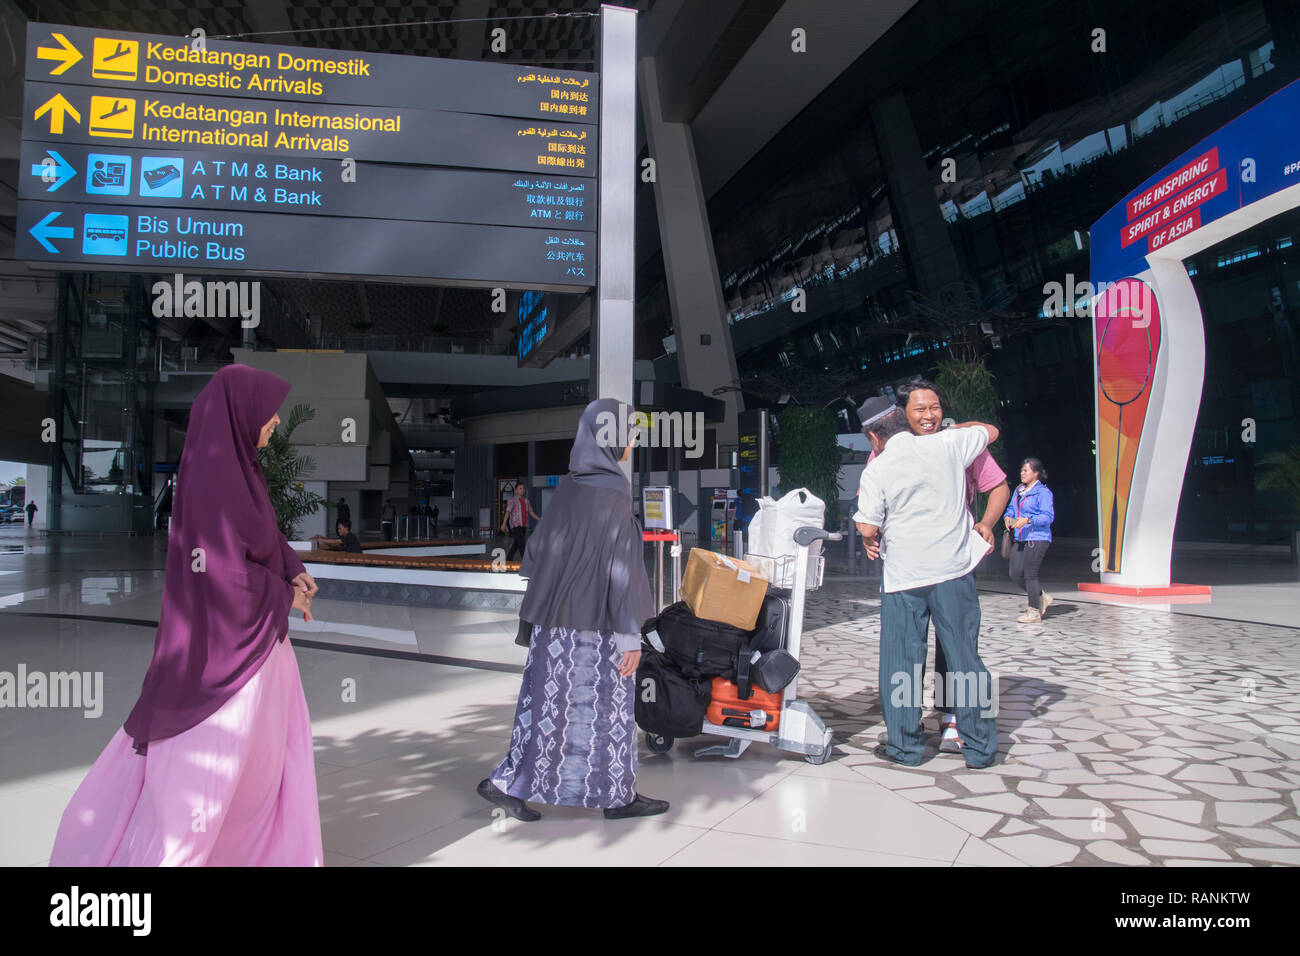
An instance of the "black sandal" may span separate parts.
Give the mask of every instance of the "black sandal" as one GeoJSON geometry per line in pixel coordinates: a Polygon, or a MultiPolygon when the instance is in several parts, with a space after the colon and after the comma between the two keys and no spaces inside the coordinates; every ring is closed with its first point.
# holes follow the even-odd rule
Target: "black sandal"
{"type": "Polygon", "coordinates": [[[492,782],[490,778],[486,778],[478,784],[476,791],[480,796],[506,811],[510,816],[525,822],[533,822],[541,819],[541,814],[527,806],[525,802],[504,792],[492,782]]]}
{"type": "Polygon", "coordinates": [[[669,802],[645,797],[637,793],[634,800],[625,806],[616,808],[608,808],[603,811],[605,818],[613,820],[656,815],[661,814],[669,809],[669,802]]]}

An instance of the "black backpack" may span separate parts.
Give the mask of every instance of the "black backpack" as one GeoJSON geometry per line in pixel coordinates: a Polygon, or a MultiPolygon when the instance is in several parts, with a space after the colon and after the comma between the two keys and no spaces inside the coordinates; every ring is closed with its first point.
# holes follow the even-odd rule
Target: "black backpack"
{"type": "Polygon", "coordinates": [[[717,676],[734,681],[737,671],[737,657],[742,647],[747,645],[751,633],[727,624],[695,617],[685,603],[680,601],[666,608],[643,628],[643,634],[649,638],[651,631],[656,631],[664,648],[663,652],[685,677],[708,678],[717,676]]]}
{"type": "Polygon", "coordinates": [[[651,647],[643,646],[641,659],[636,675],[635,718],[637,725],[647,732],[674,738],[694,737],[700,734],[711,695],[711,683],[708,679],[688,678],[677,671],[670,660],[651,647]]]}

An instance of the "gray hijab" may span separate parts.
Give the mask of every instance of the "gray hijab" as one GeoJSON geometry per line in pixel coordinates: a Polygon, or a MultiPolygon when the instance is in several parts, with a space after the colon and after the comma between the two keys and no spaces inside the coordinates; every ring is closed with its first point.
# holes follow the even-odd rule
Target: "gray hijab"
{"type": "Polygon", "coordinates": [[[655,611],[645,567],[641,524],[633,514],[631,487],[618,462],[624,448],[618,438],[630,438],[631,432],[617,428],[620,411],[630,415],[632,409],[610,398],[589,403],[583,414],[571,453],[569,474],[562,479],[527,545],[520,572],[529,582],[519,614],[529,624],[636,634],[655,611]]]}
{"type": "Polygon", "coordinates": [[[630,481],[621,468],[619,460],[632,433],[630,424],[633,409],[614,399],[606,398],[590,402],[582,415],[569,460],[569,474],[576,483],[583,486],[609,488],[631,495],[630,481]],[[620,430],[619,423],[620,410],[628,418],[620,430]]]}

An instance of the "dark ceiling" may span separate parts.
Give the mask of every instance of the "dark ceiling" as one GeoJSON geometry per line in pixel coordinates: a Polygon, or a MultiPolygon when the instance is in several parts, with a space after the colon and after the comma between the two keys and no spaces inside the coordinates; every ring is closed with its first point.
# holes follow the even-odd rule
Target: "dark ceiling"
{"type": "MultiPolygon", "coordinates": [[[[567,14],[597,12],[601,0],[556,0],[552,2],[454,0],[438,3],[353,2],[346,0],[61,0],[13,0],[29,19],[88,27],[104,27],[146,33],[185,35],[198,26],[211,37],[224,36],[254,42],[265,40],[298,45],[387,53],[548,64],[557,68],[590,69],[595,60],[593,18],[567,14]],[[490,31],[498,27],[506,30],[507,50],[504,56],[490,51],[490,31]],[[430,24],[420,21],[460,21],[430,24]]],[[[649,12],[657,0],[621,0],[619,5],[649,12]]]]}

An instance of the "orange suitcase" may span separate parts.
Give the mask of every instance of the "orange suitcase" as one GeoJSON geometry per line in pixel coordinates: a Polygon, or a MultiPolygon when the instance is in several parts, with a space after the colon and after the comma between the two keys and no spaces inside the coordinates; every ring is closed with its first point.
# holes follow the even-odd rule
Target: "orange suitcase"
{"type": "Polygon", "coordinates": [[[743,727],[758,730],[775,731],[779,725],[783,694],[767,692],[752,684],[752,695],[746,699],[741,699],[738,685],[734,682],[715,676],[712,681],[712,696],[706,715],[708,721],[718,726],[743,727]]]}

